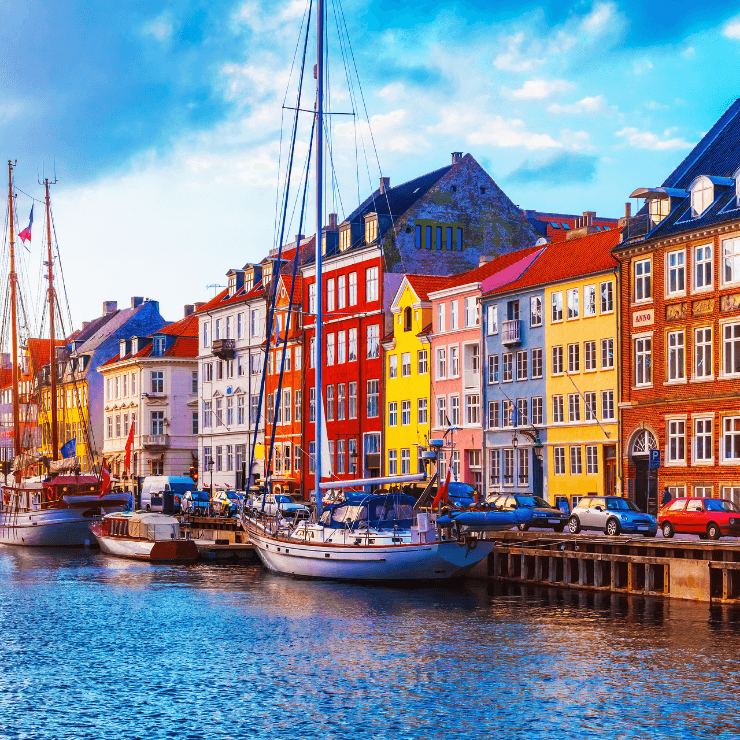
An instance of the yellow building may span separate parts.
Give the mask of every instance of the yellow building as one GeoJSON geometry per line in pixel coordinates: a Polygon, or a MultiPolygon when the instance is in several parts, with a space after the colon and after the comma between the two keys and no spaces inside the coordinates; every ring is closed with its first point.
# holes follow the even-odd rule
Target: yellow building
{"type": "Polygon", "coordinates": [[[385,458],[384,468],[386,476],[415,473],[423,469],[419,454],[427,447],[431,426],[431,359],[430,345],[432,325],[432,309],[427,292],[438,285],[439,279],[430,276],[406,275],[400,285],[391,306],[393,318],[393,331],[386,336],[383,342],[385,353],[385,405],[384,424],[385,458]]]}
{"type": "Polygon", "coordinates": [[[617,328],[619,289],[616,264],[610,252],[620,237],[616,230],[589,234],[548,248],[545,257],[552,261],[552,281],[545,285],[544,297],[546,360],[547,459],[548,493],[551,503],[559,496],[566,496],[572,505],[581,497],[588,494],[608,495],[621,492],[617,483],[618,429],[618,332],[617,328]]]}

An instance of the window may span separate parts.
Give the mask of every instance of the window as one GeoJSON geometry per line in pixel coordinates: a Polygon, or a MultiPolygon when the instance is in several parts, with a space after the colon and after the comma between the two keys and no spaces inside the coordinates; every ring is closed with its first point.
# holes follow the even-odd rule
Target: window
{"type": "Polygon", "coordinates": [[[240,312],[237,316],[237,338],[242,340],[244,331],[244,314],[240,312]]]}
{"type": "Polygon", "coordinates": [[[216,446],[216,463],[215,468],[217,472],[221,472],[223,469],[223,446],[216,446]]]}
{"type": "Polygon", "coordinates": [[[582,455],[580,446],[570,446],[570,475],[582,475],[582,455]]]}
{"type": "Polygon", "coordinates": [[[226,471],[233,471],[233,445],[226,445],[226,471]]]}
{"type": "Polygon", "coordinates": [[[514,450],[510,448],[505,448],[503,451],[503,485],[512,485],[514,478],[514,450]]]}
{"type": "Polygon", "coordinates": [[[694,457],[695,461],[711,461],[713,458],[713,418],[698,418],[694,420],[694,457]]]}
{"type": "Polygon", "coordinates": [[[723,256],[723,280],[724,284],[740,282],[740,237],[723,240],[722,244],[723,256]]]}
{"type": "Polygon", "coordinates": [[[367,359],[375,359],[379,358],[380,338],[380,329],[378,323],[367,327],[366,343],[367,359]]]}
{"type": "Polygon", "coordinates": [[[580,344],[568,344],[568,373],[580,372],[580,344]]]}
{"type": "Polygon", "coordinates": [[[337,278],[337,305],[338,309],[343,309],[346,305],[346,279],[344,275],[339,275],[337,278]]]}
{"type": "MultiPolygon", "coordinates": [[[[498,318],[497,305],[487,305],[487,334],[490,336],[498,333],[498,318]]],[[[442,304],[439,308],[443,308],[442,304]]]]}
{"type": "MultiPolygon", "coordinates": [[[[344,364],[346,361],[346,332],[345,330],[337,332],[337,364],[344,364]]],[[[296,369],[301,369],[297,366],[299,361],[297,356],[296,361],[296,369]]]]}
{"type": "Polygon", "coordinates": [[[556,346],[552,348],[552,375],[559,375],[563,374],[563,346],[556,346]]]}
{"type": "Polygon", "coordinates": [[[668,381],[684,380],[685,376],[685,343],[683,331],[668,332],[668,381]]]}
{"type": "Polygon", "coordinates": [[[500,405],[498,401],[490,401],[488,405],[488,427],[492,429],[498,428],[499,424],[499,407],[500,405]]]}
{"type": "Polygon", "coordinates": [[[357,331],[358,332],[357,328],[350,328],[348,331],[348,361],[352,362],[357,360],[358,344],[357,335],[358,337],[357,331]]]}
{"type": "Polygon", "coordinates": [[[596,316],[596,285],[589,285],[584,287],[584,305],[583,309],[584,313],[584,317],[596,316]]]}
{"type": "Polygon", "coordinates": [[[465,399],[465,416],[466,424],[471,425],[475,425],[480,424],[480,396],[477,394],[466,394],[465,399]]]}
{"type": "Polygon", "coordinates": [[[226,400],[226,426],[230,426],[234,424],[233,416],[234,418],[233,401],[233,397],[229,396],[226,400]]]}
{"type": "Polygon", "coordinates": [[[242,425],[246,424],[245,403],[245,396],[240,394],[237,398],[237,424],[242,425]]]}
{"type": "Polygon", "coordinates": [[[543,397],[532,397],[531,402],[531,423],[534,425],[543,425],[543,397]]]}
{"type": "Polygon", "coordinates": [[[712,203],[714,199],[714,187],[712,182],[706,176],[700,176],[695,182],[691,188],[691,197],[692,217],[700,217],[712,203]]]}
{"type": "Polygon", "coordinates": [[[568,394],[569,416],[569,421],[572,423],[581,421],[580,404],[580,395],[576,393],[574,394],[568,394]]]}
{"type": "MultiPolygon", "coordinates": [[[[164,435],[164,411],[151,411],[151,436],[164,435]]],[[[120,417],[116,417],[118,428],[120,425],[120,417]]],[[[116,435],[120,437],[120,434],[116,435]]]]}
{"type": "MultiPolygon", "coordinates": [[[[365,298],[366,302],[377,301],[378,299],[378,267],[366,268],[366,293],[365,298]]],[[[375,221],[376,227],[377,229],[377,221],[375,221]]]]}
{"type": "Polygon", "coordinates": [[[555,423],[564,423],[564,402],[563,395],[553,395],[552,398],[553,415],[552,422],[555,423]]]}
{"type": "Polygon", "coordinates": [[[501,417],[502,419],[501,423],[502,427],[509,427],[514,426],[515,419],[514,418],[514,407],[513,402],[507,399],[501,403],[501,417]]]}
{"type": "MultiPolygon", "coordinates": [[[[120,414],[115,416],[115,437],[118,438],[122,437],[121,430],[121,418],[120,414]]],[[[70,437],[69,429],[69,425],[67,425],[67,437],[70,437]]],[[[164,432],[158,432],[160,434],[164,432]]]]}
{"type": "Polygon", "coordinates": [[[357,460],[358,456],[357,451],[357,438],[352,438],[348,440],[349,472],[350,475],[355,475],[357,471],[357,460]]]}
{"type": "Polygon", "coordinates": [[[456,300],[450,302],[450,330],[454,330],[458,329],[458,301],[456,300]]]}
{"type": "Polygon", "coordinates": [[[436,350],[437,364],[437,379],[444,379],[446,376],[446,348],[443,347],[436,350]]]}
{"type": "Polygon", "coordinates": [[[426,398],[420,398],[417,402],[417,424],[428,424],[428,402],[426,398]]]}
{"type": "Polygon", "coordinates": [[[614,339],[601,339],[601,370],[614,369],[614,339]]]}
{"type": "Polygon", "coordinates": [[[542,326],[542,296],[532,296],[530,299],[530,327],[537,327],[542,326]]]}
{"type": "Polygon", "coordinates": [[[191,393],[198,394],[198,371],[191,371],[191,393]]]}
{"type": "Polygon", "coordinates": [[[428,373],[428,351],[425,349],[417,351],[417,360],[418,374],[423,375],[428,373]]]}
{"type": "Polygon", "coordinates": [[[436,405],[437,415],[436,415],[438,427],[447,427],[446,396],[441,396],[436,399],[436,405]]]}
{"type": "Polygon", "coordinates": [[[406,426],[410,425],[411,421],[411,405],[410,400],[402,401],[402,411],[401,422],[402,426],[406,426]]]}
{"type": "Polygon", "coordinates": [[[525,398],[517,399],[517,425],[524,426],[528,426],[528,400],[525,398]]]}
{"type": "Polygon", "coordinates": [[[212,401],[209,400],[207,401],[204,400],[203,405],[203,415],[204,419],[203,424],[204,428],[210,428],[212,424],[212,401]]]}
{"type": "Polygon", "coordinates": [[[333,312],[335,309],[335,282],[334,278],[328,278],[326,282],[326,302],[327,312],[333,312]]]}
{"type": "Polygon", "coordinates": [[[602,409],[602,420],[606,421],[615,419],[614,391],[612,390],[601,391],[602,409]]]}
{"type": "Polygon", "coordinates": [[[334,391],[334,385],[330,384],[326,386],[326,421],[334,421],[335,402],[334,391]]]}
{"type": "Polygon", "coordinates": [[[528,380],[528,354],[526,350],[517,352],[517,381],[528,380]]]}
{"type": "Polygon", "coordinates": [[[666,291],[667,295],[671,295],[685,293],[685,252],[682,250],[670,252],[666,255],[667,259],[667,282],[666,291]]]}
{"type": "Polygon", "coordinates": [[[527,486],[529,481],[529,451],[525,448],[520,448],[518,451],[519,462],[518,471],[518,486],[527,486]]]}
{"type": "Polygon", "coordinates": [[[476,297],[465,297],[465,327],[473,327],[479,324],[476,301],[476,297]]]}
{"type": "Polygon", "coordinates": [[[316,314],[317,298],[317,288],[316,283],[309,284],[309,291],[308,312],[311,316],[316,314]]]}
{"type": "Polygon", "coordinates": [[[585,371],[595,371],[597,368],[596,343],[595,341],[586,341],[584,344],[584,367],[585,371]]]}
{"type": "Polygon", "coordinates": [[[489,478],[491,486],[498,486],[501,480],[500,461],[500,457],[499,450],[489,450],[489,478]]]}
{"type": "MultiPolygon", "coordinates": [[[[345,474],[345,446],[346,444],[344,439],[337,440],[336,457],[336,472],[339,474],[345,474]]],[[[298,460],[298,456],[296,454],[296,460],[298,460]]]]}
{"type": "Polygon", "coordinates": [[[598,446],[586,446],[587,470],[587,474],[598,474],[598,446]]]}
{"type": "Polygon", "coordinates": [[[554,459],[554,475],[565,475],[565,447],[553,447],[554,459]]]}
{"type": "Polygon", "coordinates": [[[712,377],[713,373],[712,342],[712,327],[706,327],[695,330],[695,343],[694,352],[695,360],[694,377],[699,378],[703,378],[712,377]]]}
{"type": "Polygon", "coordinates": [[[450,347],[450,377],[455,378],[459,376],[459,349],[457,345],[455,345],[450,347]]]}
{"type": "Polygon", "coordinates": [[[498,383],[499,379],[499,360],[498,355],[488,355],[488,383],[493,384],[498,383]]]}
{"type": "Polygon", "coordinates": [[[191,414],[191,433],[196,436],[199,432],[199,416],[198,411],[193,411],[191,414]]]}
{"type": "Polygon", "coordinates": [[[562,292],[553,292],[551,300],[552,301],[551,308],[551,322],[554,323],[562,321],[563,317],[563,311],[562,292]]]}
{"type": "Polygon", "coordinates": [[[503,382],[513,382],[513,353],[505,353],[502,355],[503,367],[503,382]]]}
{"type": "Polygon", "coordinates": [[[401,475],[406,475],[410,474],[410,449],[406,448],[401,450],[401,475]]]}
{"type": "MultiPolygon", "coordinates": [[[[120,390],[120,376],[115,376],[115,398],[118,399],[121,397],[120,390]]],[[[71,406],[69,392],[67,395],[67,407],[71,406]]]]}
{"type": "Polygon", "coordinates": [[[164,392],[163,385],[163,371],[151,371],[151,392],[160,394],[164,392]]]}
{"type": "Polygon", "coordinates": [[[396,427],[398,422],[397,402],[389,402],[388,407],[388,420],[389,426],[396,427]]]}
{"type": "Polygon", "coordinates": [[[349,394],[348,405],[349,419],[357,419],[357,382],[350,382],[348,390],[349,394]]]}
{"type": "Polygon", "coordinates": [[[449,395],[450,407],[450,414],[451,418],[450,421],[452,426],[460,426],[460,400],[458,395],[449,395]]]}
{"type": "Polygon", "coordinates": [[[740,373],[740,323],[733,324],[724,324],[724,375],[732,375],[740,373]]]}
{"type": "Polygon", "coordinates": [[[713,265],[712,252],[713,248],[711,244],[706,244],[695,247],[694,252],[694,290],[701,290],[713,287],[713,265]]]}
{"type": "Polygon", "coordinates": [[[259,333],[260,317],[258,308],[251,311],[251,336],[256,337],[259,333]]]}
{"type": "Polygon", "coordinates": [[[389,356],[389,378],[393,379],[397,378],[398,364],[398,356],[395,354],[389,356]]]}
{"type": "Polygon", "coordinates": [[[348,305],[353,306],[357,304],[357,272],[350,272],[348,278],[349,276],[349,296],[348,305]]]}
{"type": "Polygon", "coordinates": [[[635,339],[634,343],[635,351],[635,382],[636,386],[646,386],[651,385],[652,381],[651,356],[652,337],[643,337],[635,339]]]}
{"type": "Polygon", "coordinates": [[[401,377],[409,377],[411,374],[411,368],[410,353],[402,353],[402,358],[401,377]]]}
{"type": "Polygon", "coordinates": [[[374,418],[379,416],[379,379],[367,380],[367,418],[374,418]]]}
{"type": "Polygon", "coordinates": [[[208,323],[204,323],[203,326],[203,346],[205,347],[209,346],[209,327],[208,323]]]}
{"type": "Polygon", "coordinates": [[[311,387],[309,391],[309,423],[316,423],[316,387],[311,387]]]}
{"type": "Polygon", "coordinates": [[[335,361],[335,333],[328,333],[326,336],[326,365],[330,366],[334,365],[335,361]]]}
{"type": "Polygon", "coordinates": [[[667,462],[685,462],[685,430],[686,422],[683,420],[669,420],[668,425],[667,456],[667,462]]]}
{"type": "Polygon", "coordinates": [[[438,332],[441,333],[446,330],[445,311],[446,304],[440,303],[438,306],[437,314],[438,322],[438,332]]]}
{"type": "Polygon", "coordinates": [[[309,368],[316,368],[316,338],[312,336],[309,340],[309,368]]]}
{"type": "MultiPolygon", "coordinates": [[[[344,383],[337,384],[337,419],[341,421],[345,419],[346,411],[346,387],[344,383]]],[[[297,417],[295,421],[299,421],[297,417]]]]}
{"type": "Polygon", "coordinates": [[[308,445],[308,454],[309,470],[309,474],[315,474],[316,469],[315,465],[316,455],[316,445],[315,441],[310,441],[308,445]]]}
{"type": "Polygon", "coordinates": [[[593,421],[597,419],[597,394],[594,392],[586,392],[584,395],[584,421],[593,421]]]}
{"type": "Polygon", "coordinates": [[[601,314],[613,312],[613,281],[608,281],[600,283],[600,290],[601,314]]]}
{"type": "Polygon", "coordinates": [[[388,473],[390,476],[397,475],[397,450],[393,449],[388,449],[388,473]]]}
{"type": "Polygon", "coordinates": [[[724,434],[723,447],[723,459],[727,461],[740,461],[740,417],[725,417],[723,420],[723,430],[724,434]]]}
{"type": "Polygon", "coordinates": [[[577,288],[567,290],[567,316],[568,320],[579,318],[579,292],[577,288]]]}
{"type": "Polygon", "coordinates": [[[256,424],[257,420],[259,407],[259,397],[256,395],[251,395],[250,398],[250,423],[256,424]]]}
{"type": "Polygon", "coordinates": [[[634,263],[634,298],[635,302],[645,301],[650,300],[652,296],[651,289],[651,259],[639,260],[634,263]]]}
{"type": "MultiPolygon", "coordinates": [[[[122,394],[123,398],[128,397],[128,374],[124,374],[122,377],[122,383],[123,387],[122,394]]],[[[197,392],[197,373],[196,376],[196,388],[195,392],[197,392]]]]}
{"type": "MultiPolygon", "coordinates": [[[[271,424],[274,420],[274,405],[275,397],[271,392],[267,397],[267,422],[271,424]]],[[[217,408],[220,403],[219,400],[217,403],[217,408]]],[[[217,411],[217,416],[221,417],[219,416],[217,411]]]]}

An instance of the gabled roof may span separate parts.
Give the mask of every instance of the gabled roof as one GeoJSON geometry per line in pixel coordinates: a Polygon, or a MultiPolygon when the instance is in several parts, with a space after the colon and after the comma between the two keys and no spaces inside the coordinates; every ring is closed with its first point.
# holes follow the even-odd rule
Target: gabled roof
{"type": "Polygon", "coordinates": [[[612,248],[619,242],[620,234],[619,230],[613,229],[562,242],[555,242],[547,245],[539,254],[519,279],[491,290],[484,294],[488,296],[522,290],[607,271],[615,269],[618,263],[611,253],[612,248]]]}
{"type": "Polygon", "coordinates": [[[217,294],[214,298],[207,302],[196,311],[195,315],[206,313],[215,309],[235,304],[259,297],[264,296],[264,287],[261,279],[248,291],[243,287],[236,291],[233,296],[229,297],[227,288],[217,294]]]}
{"type": "Polygon", "coordinates": [[[143,309],[147,305],[147,301],[134,308],[128,308],[115,311],[98,318],[85,328],[76,338],[77,341],[84,340],[82,345],[76,348],[76,353],[83,354],[93,352],[107,339],[132,318],[135,314],[143,309]],[[89,335],[88,330],[94,325],[98,326],[93,333],[89,335]]]}
{"type": "MultiPolygon", "coordinates": [[[[31,372],[36,372],[48,364],[50,360],[50,339],[27,338],[27,351],[30,358],[30,366],[31,372]]],[[[63,347],[67,346],[67,340],[55,340],[55,347],[63,347]]]]}
{"type": "MultiPolygon", "coordinates": [[[[198,337],[198,319],[194,313],[176,322],[167,325],[158,330],[155,334],[162,334],[181,337],[198,337]]],[[[155,336],[153,334],[149,336],[155,336]]]]}

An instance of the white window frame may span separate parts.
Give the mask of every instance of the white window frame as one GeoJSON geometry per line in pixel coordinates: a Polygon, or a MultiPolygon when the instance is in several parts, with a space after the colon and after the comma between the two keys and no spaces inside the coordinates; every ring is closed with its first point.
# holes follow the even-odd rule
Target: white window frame
{"type": "Polygon", "coordinates": [[[563,296],[562,291],[556,291],[551,294],[551,324],[563,322],[563,296]]]}
{"type": "Polygon", "coordinates": [[[686,351],[685,350],[685,332],[684,329],[668,332],[666,341],[667,345],[666,361],[667,359],[666,375],[668,383],[681,383],[686,381],[685,364],[686,351]]]}
{"type": "Polygon", "coordinates": [[[665,297],[671,297],[686,296],[686,256],[685,249],[666,251],[665,258],[665,297]],[[676,286],[672,286],[671,282],[675,279],[676,286]]]}
{"type": "Polygon", "coordinates": [[[695,245],[692,250],[693,265],[692,266],[692,292],[696,293],[712,291],[714,286],[714,268],[713,264],[714,250],[714,244],[710,242],[705,244],[695,245]],[[700,276],[703,283],[707,265],[709,268],[709,281],[700,285],[698,284],[700,276]]]}
{"type": "Polygon", "coordinates": [[[721,287],[740,284],[740,235],[735,235],[730,237],[722,239],[721,246],[722,261],[721,266],[721,287]],[[728,279],[727,273],[728,259],[730,262],[730,271],[731,273],[728,279]],[[728,246],[732,251],[728,253],[728,246]]]}
{"type": "Polygon", "coordinates": [[[598,368],[597,365],[596,342],[595,340],[584,341],[584,372],[596,372],[598,368]]]}
{"type": "Polygon", "coordinates": [[[614,339],[612,338],[601,339],[601,370],[610,370],[614,369],[614,339]],[[604,362],[605,358],[607,359],[607,363],[604,362]]]}
{"type": "Polygon", "coordinates": [[[566,475],[565,462],[565,446],[555,446],[553,449],[553,471],[554,475],[566,475]]]}
{"type": "Polygon", "coordinates": [[[567,320],[570,321],[580,319],[580,307],[579,302],[580,292],[578,288],[567,289],[566,297],[567,299],[567,320]]]}
{"type": "Polygon", "coordinates": [[[686,416],[674,418],[666,418],[666,435],[665,464],[669,466],[673,465],[686,466],[686,416]]]}
{"type": "Polygon", "coordinates": [[[693,464],[702,465],[714,465],[714,441],[713,437],[714,425],[714,415],[707,416],[696,416],[692,418],[692,460],[693,464]],[[706,442],[708,439],[709,454],[705,456],[706,450],[706,442]],[[702,455],[699,455],[700,445],[702,449],[702,455]]]}
{"type": "Polygon", "coordinates": [[[633,346],[634,368],[634,376],[633,380],[635,388],[645,388],[653,386],[653,378],[652,347],[653,335],[651,331],[649,334],[634,335],[632,339],[633,346]],[[650,365],[647,374],[643,373],[642,379],[639,378],[638,371],[638,358],[643,357],[643,364],[646,357],[650,365]],[[647,351],[644,349],[645,342],[649,342],[650,345],[647,351]],[[638,343],[642,344],[642,348],[638,351],[638,343]]]}
{"type": "Polygon", "coordinates": [[[610,281],[604,281],[600,283],[600,314],[603,315],[614,313],[614,298],[613,281],[609,280],[610,281]],[[605,302],[607,306],[605,309],[605,302]]]}
{"type": "Polygon", "coordinates": [[[542,327],[542,320],[543,311],[542,300],[542,296],[538,295],[536,296],[531,296],[530,301],[530,328],[542,327]]]}
{"type": "Polygon", "coordinates": [[[737,353],[738,357],[738,368],[740,368],[740,323],[736,320],[722,322],[720,324],[722,340],[721,376],[727,378],[740,376],[740,369],[736,371],[727,372],[727,360],[728,344],[734,350],[733,354],[737,353]],[[735,328],[737,336],[730,337],[729,342],[726,335],[729,328],[735,328]]]}
{"type": "Polygon", "coordinates": [[[694,345],[693,349],[694,363],[692,379],[705,381],[714,379],[714,360],[713,345],[714,335],[713,326],[694,327],[694,345]],[[706,341],[706,332],[709,331],[709,342],[706,341]],[[707,362],[707,348],[709,356],[709,362],[707,362]],[[702,333],[702,338],[699,342],[699,334],[702,333]],[[703,363],[700,370],[700,361],[703,363]]]}
{"type": "MultiPolygon", "coordinates": [[[[488,337],[498,334],[498,308],[497,304],[488,304],[486,312],[486,329],[488,337]]],[[[444,303],[440,305],[443,307],[444,303]]]]}
{"type": "Polygon", "coordinates": [[[583,317],[585,318],[592,317],[597,315],[596,298],[596,284],[591,284],[583,287],[583,317]]]}
{"type": "Polygon", "coordinates": [[[721,418],[721,428],[722,434],[720,451],[721,457],[722,464],[740,464],[740,416],[726,416],[721,418]],[[736,454],[730,457],[727,454],[727,448],[728,430],[735,441],[733,446],[736,454]],[[734,427],[729,430],[728,427],[734,427]]]}
{"type": "Polygon", "coordinates": [[[596,475],[599,473],[598,450],[599,449],[597,445],[586,445],[586,458],[587,466],[586,475],[596,475]]]}
{"type": "Polygon", "coordinates": [[[653,299],[652,294],[652,258],[635,259],[632,264],[633,282],[633,304],[651,303],[653,299]],[[642,297],[638,297],[638,285],[642,293],[642,297]],[[644,269],[647,265],[647,270],[644,269]]]}

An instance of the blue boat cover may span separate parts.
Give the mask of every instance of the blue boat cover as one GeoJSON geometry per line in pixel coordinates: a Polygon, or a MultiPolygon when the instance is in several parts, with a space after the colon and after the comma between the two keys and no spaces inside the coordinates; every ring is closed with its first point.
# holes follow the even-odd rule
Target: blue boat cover
{"type": "Polygon", "coordinates": [[[534,519],[534,512],[526,507],[509,511],[477,510],[453,511],[446,515],[440,517],[436,520],[436,524],[441,527],[449,527],[455,524],[473,529],[485,529],[489,528],[504,529],[530,522],[534,519]]]}
{"type": "Polygon", "coordinates": [[[321,523],[325,526],[333,528],[355,528],[365,526],[375,529],[408,529],[412,526],[414,517],[413,510],[415,499],[411,496],[404,494],[392,494],[382,495],[359,492],[346,492],[345,497],[345,502],[327,507],[322,514],[321,523]]]}

